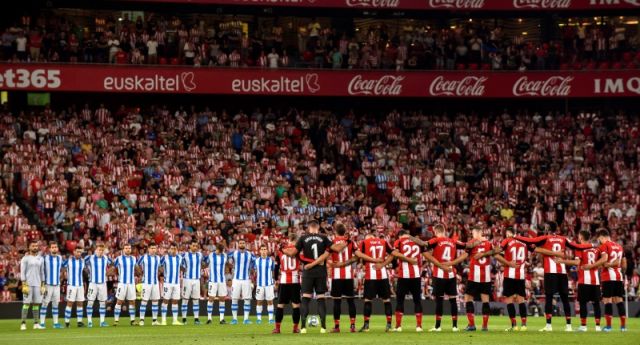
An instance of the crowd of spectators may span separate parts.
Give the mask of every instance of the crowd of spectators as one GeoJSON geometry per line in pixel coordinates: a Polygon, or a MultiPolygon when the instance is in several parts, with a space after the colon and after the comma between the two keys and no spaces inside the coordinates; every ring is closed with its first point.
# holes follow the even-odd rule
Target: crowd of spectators
{"type": "MultiPolygon", "coordinates": [[[[640,204],[640,118],[629,114],[596,115],[592,114],[504,112],[500,116],[472,113],[451,116],[426,114],[421,111],[393,111],[383,114],[293,109],[256,109],[252,111],[163,106],[106,108],[87,105],[16,113],[3,108],[0,112],[3,184],[12,187],[29,203],[46,225],[39,230],[23,221],[16,206],[1,205],[3,223],[0,229],[0,277],[17,277],[17,263],[28,239],[39,238],[60,242],[65,252],[79,246],[90,252],[96,243],[103,242],[113,255],[127,242],[139,252],[150,243],[177,243],[182,249],[196,239],[206,252],[222,241],[231,249],[241,237],[255,250],[263,243],[275,253],[289,233],[303,233],[306,220],[317,219],[326,233],[332,235],[331,224],[338,221],[347,225],[351,238],[359,242],[368,231],[392,241],[400,228],[409,229],[413,235],[429,238],[432,224],[443,222],[454,236],[466,241],[470,227],[482,223],[495,244],[501,240],[504,229],[510,225],[523,232],[533,229],[541,233],[550,226],[573,238],[579,229],[610,228],[614,240],[623,244],[630,263],[637,262],[640,254],[638,211],[640,204]]],[[[541,263],[535,255],[529,270],[529,291],[533,296],[542,293],[541,263]]],[[[632,296],[638,290],[638,269],[632,263],[627,272],[632,296]]],[[[500,298],[502,275],[498,262],[493,265],[496,298],[500,298]]],[[[430,268],[424,267],[425,298],[430,298],[430,268]]],[[[458,269],[458,279],[464,283],[465,266],[458,269]]]]}
{"type": "Polygon", "coordinates": [[[313,18],[307,20],[297,19],[298,27],[286,28],[276,19],[271,25],[244,22],[236,16],[218,20],[183,20],[176,17],[149,15],[143,20],[140,16],[131,20],[127,17],[85,18],[84,22],[68,20],[61,16],[47,15],[34,19],[27,17],[21,19],[20,25],[4,28],[1,38],[3,61],[68,62],[134,64],[160,64],[239,67],[252,66],[267,68],[298,67],[366,69],[449,69],[520,70],[576,69],[630,69],[640,67],[640,34],[627,29],[628,25],[616,22],[584,21],[577,26],[565,26],[550,40],[543,40],[537,35],[505,30],[503,26],[482,21],[462,22],[455,26],[403,25],[389,26],[383,23],[360,28],[356,27],[350,31],[330,27],[326,22],[313,18]]]}

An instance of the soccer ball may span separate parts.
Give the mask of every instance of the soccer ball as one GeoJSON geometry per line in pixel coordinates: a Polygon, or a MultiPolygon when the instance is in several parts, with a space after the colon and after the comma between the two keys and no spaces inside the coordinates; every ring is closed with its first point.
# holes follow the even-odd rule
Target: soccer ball
{"type": "Polygon", "coordinates": [[[311,327],[317,327],[319,323],[319,321],[318,316],[312,315],[314,316],[310,316],[308,320],[308,326],[311,327]]]}

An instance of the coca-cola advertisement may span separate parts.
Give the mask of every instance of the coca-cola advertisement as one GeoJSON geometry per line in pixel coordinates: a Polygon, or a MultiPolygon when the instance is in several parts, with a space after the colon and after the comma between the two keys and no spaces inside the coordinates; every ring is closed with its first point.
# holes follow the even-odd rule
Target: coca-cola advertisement
{"type": "Polygon", "coordinates": [[[613,97],[637,97],[640,93],[640,70],[613,71],[550,71],[546,72],[436,71],[394,72],[390,71],[340,70],[221,68],[165,67],[142,67],[130,65],[114,66],[95,65],[25,64],[0,63],[0,90],[136,93],[146,93],[246,95],[317,96],[447,98],[560,98],[613,97]]]}
{"type": "Polygon", "coordinates": [[[147,2],[182,3],[197,4],[262,6],[285,7],[337,8],[393,10],[435,10],[458,11],[546,11],[569,10],[595,10],[618,9],[640,9],[640,0],[137,0],[147,2]]]}

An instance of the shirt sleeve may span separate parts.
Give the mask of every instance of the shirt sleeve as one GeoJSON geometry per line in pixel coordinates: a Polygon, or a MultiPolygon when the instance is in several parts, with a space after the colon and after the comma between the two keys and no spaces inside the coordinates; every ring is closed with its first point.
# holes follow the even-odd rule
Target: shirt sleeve
{"type": "Polygon", "coordinates": [[[437,238],[433,238],[428,241],[427,242],[426,248],[428,249],[432,249],[438,242],[438,240],[437,238]]]}
{"type": "Polygon", "coordinates": [[[20,270],[20,280],[22,281],[26,281],[26,276],[27,262],[27,258],[26,256],[21,259],[20,270]]]}
{"type": "Polygon", "coordinates": [[[331,248],[330,248],[332,244],[331,240],[326,236],[324,236],[323,241],[325,247],[327,252],[328,251],[331,252],[331,248]]]}
{"type": "Polygon", "coordinates": [[[588,249],[593,248],[593,245],[589,244],[591,243],[583,244],[579,244],[566,240],[565,242],[567,247],[568,247],[575,250],[582,249],[588,249]]]}
{"type": "Polygon", "coordinates": [[[538,246],[543,245],[546,241],[547,237],[545,236],[534,237],[534,238],[519,236],[514,237],[518,240],[523,242],[527,244],[537,245],[538,246]]]}
{"type": "Polygon", "coordinates": [[[456,249],[469,249],[466,246],[466,244],[460,241],[455,241],[456,249]]]}
{"type": "Polygon", "coordinates": [[[301,236],[297,241],[295,245],[295,247],[298,252],[302,252],[303,246],[303,239],[301,236]]]}

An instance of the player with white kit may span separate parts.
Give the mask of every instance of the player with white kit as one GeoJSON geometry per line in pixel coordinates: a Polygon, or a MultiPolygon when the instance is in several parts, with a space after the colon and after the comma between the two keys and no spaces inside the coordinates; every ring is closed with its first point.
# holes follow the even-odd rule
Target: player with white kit
{"type": "Polygon", "coordinates": [[[139,325],[144,327],[144,319],[145,317],[147,305],[150,299],[152,303],[152,326],[160,325],[157,320],[158,308],[158,301],[160,298],[160,293],[158,276],[158,272],[161,258],[157,254],[157,245],[153,243],[149,245],[147,254],[141,256],[138,260],[137,265],[143,269],[143,278],[142,299],[140,304],[139,317],[140,318],[139,325]]]}
{"type": "Polygon", "coordinates": [[[256,303],[257,324],[261,324],[262,318],[263,302],[267,301],[267,306],[269,321],[270,325],[274,323],[274,310],[273,301],[275,297],[274,286],[273,272],[275,268],[275,262],[272,258],[268,256],[268,251],[266,245],[260,245],[260,257],[255,259],[256,279],[256,293],[255,295],[256,303]]]}
{"type": "Polygon", "coordinates": [[[47,310],[50,302],[52,305],[53,328],[58,329],[63,328],[59,323],[60,284],[60,276],[63,260],[63,259],[59,254],[59,248],[56,242],[51,242],[49,245],[49,253],[43,257],[44,261],[44,274],[45,290],[40,311],[40,328],[44,329],[47,310]]]}
{"type": "Polygon", "coordinates": [[[162,319],[161,325],[166,325],[166,318],[168,310],[168,306],[171,306],[173,321],[172,325],[183,325],[178,319],[178,308],[180,297],[180,284],[182,261],[183,260],[182,256],[177,254],[177,248],[175,244],[171,244],[167,254],[162,257],[160,264],[162,266],[164,278],[163,290],[162,319]]]}
{"type": "Polygon", "coordinates": [[[200,288],[201,268],[203,260],[203,256],[199,249],[199,245],[197,241],[193,241],[190,245],[190,250],[182,255],[183,259],[182,263],[185,269],[185,273],[183,281],[182,300],[182,323],[186,323],[186,318],[188,310],[188,305],[190,298],[193,302],[192,308],[194,316],[194,324],[199,326],[199,304],[201,295],[200,288]]]}
{"type": "Polygon", "coordinates": [[[237,317],[238,309],[238,299],[244,299],[244,313],[243,324],[250,324],[249,316],[251,305],[251,283],[249,273],[255,259],[253,254],[246,250],[246,244],[245,240],[241,239],[238,242],[238,250],[229,252],[229,256],[232,260],[234,269],[233,273],[232,290],[232,312],[233,318],[230,324],[234,325],[238,323],[237,317]]]}
{"type": "Polygon", "coordinates": [[[131,245],[125,244],[123,247],[123,253],[114,260],[114,265],[118,271],[118,284],[116,292],[116,304],[114,308],[114,326],[118,326],[122,305],[126,299],[129,303],[129,313],[131,326],[135,326],[135,302],[136,298],[135,281],[135,272],[136,258],[131,255],[131,245]]]}
{"type": "Polygon", "coordinates": [[[65,325],[68,329],[70,325],[70,320],[74,303],[76,304],[77,326],[80,327],[85,327],[82,321],[83,317],[83,305],[85,298],[83,279],[83,272],[85,265],[85,261],[82,257],[83,249],[78,247],[74,249],[74,254],[64,262],[62,267],[66,268],[68,281],[66,298],[67,304],[65,311],[65,325]]]}
{"type": "Polygon", "coordinates": [[[38,252],[38,242],[29,242],[29,252],[21,259],[20,268],[20,278],[22,282],[23,301],[22,312],[21,330],[26,330],[26,319],[29,308],[31,305],[34,319],[33,329],[41,329],[38,320],[39,309],[42,302],[42,295],[44,275],[43,263],[43,259],[38,252]]]}
{"type": "Polygon", "coordinates": [[[228,292],[227,289],[225,275],[225,269],[227,260],[227,256],[224,252],[224,247],[220,242],[216,246],[216,250],[208,255],[204,258],[205,264],[209,265],[208,301],[207,306],[207,313],[208,317],[207,324],[212,324],[213,307],[216,300],[219,304],[219,312],[220,324],[225,324],[224,315],[225,317],[225,298],[228,292]]]}
{"type": "Polygon", "coordinates": [[[105,322],[106,308],[106,301],[108,297],[106,279],[108,265],[112,265],[112,260],[104,254],[104,244],[97,244],[94,254],[86,257],[85,262],[90,270],[90,281],[87,296],[87,316],[88,322],[87,324],[90,329],[93,325],[92,320],[93,308],[96,298],[99,303],[100,327],[105,327],[109,325],[105,322]]]}

